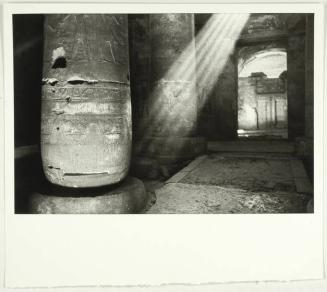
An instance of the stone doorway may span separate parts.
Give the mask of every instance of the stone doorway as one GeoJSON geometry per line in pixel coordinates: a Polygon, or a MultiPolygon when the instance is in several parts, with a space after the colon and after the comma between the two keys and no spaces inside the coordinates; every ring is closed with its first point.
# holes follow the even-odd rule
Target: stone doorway
{"type": "Polygon", "coordinates": [[[245,138],[268,139],[284,139],[288,138],[287,127],[288,127],[287,86],[287,54],[284,48],[273,48],[274,44],[259,45],[241,47],[238,51],[238,138],[245,138]]]}

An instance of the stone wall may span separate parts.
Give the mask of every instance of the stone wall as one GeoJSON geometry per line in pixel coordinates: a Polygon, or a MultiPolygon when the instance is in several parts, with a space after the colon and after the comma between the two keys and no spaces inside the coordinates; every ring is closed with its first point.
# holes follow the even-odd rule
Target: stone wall
{"type": "Polygon", "coordinates": [[[258,130],[257,104],[256,89],[255,82],[249,77],[241,77],[238,81],[238,93],[239,97],[238,102],[238,128],[245,130],[258,130]]]}
{"type": "Polygon", "coordinates": [[[238,92],[239,96],[238,105],[238,128],[245,130],[260,130],[277,128],[282,129],[287,127],[287,113],[285,109],[287,105],[287,100],[286,87],[283,81],[278,78],[265,78],[257,80],[252,77],[241,77],[239,80],[239,88],[238,92]]]}

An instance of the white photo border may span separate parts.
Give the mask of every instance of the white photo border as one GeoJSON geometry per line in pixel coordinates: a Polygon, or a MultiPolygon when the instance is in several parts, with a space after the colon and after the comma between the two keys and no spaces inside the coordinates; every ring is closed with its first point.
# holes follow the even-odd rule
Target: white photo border
{"type": "Polygon", "coordinates": [[[324,134],[324,61],[324,7],[320,4],[302,4],[298,3],[280,4],[245,3],[239,4],[138,4],[132,3],[116,4],[36,3],[7,3],[4,7],[3,27],[4,93],[3,105],[5,146],[5,189],[4,193],[5,201],[5,286],[12,288],[36,287],[133,286],[157,286],[171,284],[201,284],[268,281],[296,281],[325,279],[323,244],[323,219],[326,223],[326,200],[323,200],[324,186],[323,166],[324,158],[323,146],[326,138],[324,134]],[[284,214],[266,215],[260,214],[200,215],[19,215],[14,213],[14,182],[13,67],[12,14],[32,13],[164,13],[167,12],[216,13],[315,13],[314,34],[314,90],[315,94],[314,105],[314,134],[315,214],[284,214]]]}

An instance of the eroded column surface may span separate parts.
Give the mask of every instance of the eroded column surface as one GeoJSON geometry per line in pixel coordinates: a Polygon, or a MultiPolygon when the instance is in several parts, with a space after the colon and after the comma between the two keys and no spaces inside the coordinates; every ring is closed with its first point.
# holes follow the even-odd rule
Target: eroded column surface
{"type": "Polygon", "coordinates": [[[149,157],[166,162],[173,162],[177,160],[190,159],[202,152],[205,146],[204,140],[196,136],[197,132],[197,104],[195,67],[196,67],[195,51],[194,28],[194,14],[151,14],[149,17],[149,31],[151,59],[150,64],[150,89],[149,97],[144,105],[143,115],[142,136],[138,145],[137,152],[144,156],[149,157]]]}
{"type": "Polygon", "coordinates": [[[47,179],[51,182],[59,185],[73,187],[87,187],[111,184],[118,182],[126,176],[129,167],[131,143],[131,117],[128,50],[128,24],[126,15],[87,15],[68,14],[64,15],[47,15],[45,19],[44,38],[45,36],[42,100],[41,129],[41,147],[43,166],[47,179]]]}

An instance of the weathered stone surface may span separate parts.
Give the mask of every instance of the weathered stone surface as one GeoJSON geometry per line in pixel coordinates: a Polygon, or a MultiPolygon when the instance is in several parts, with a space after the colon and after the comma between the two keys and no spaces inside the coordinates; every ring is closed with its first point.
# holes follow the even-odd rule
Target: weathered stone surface
{"type": "MultiPolygon", "coordinates": [[[[285,136],[287,137],[287,86],[287,81],[282,78],[278,78],[282,72],[285,72],[287,63],[286,49],[287,43],[281,40],[279,41],[272,41],[238,47],[238,115],[238,129],[247,130],[261,130],[264,135],[272,133],[267,129],[285,129],[285,136]],[[261,62],[260,72],[252,72],[253,68],[257,68],[261,62]]],[[[258,19],[264,20],[275,19],[262,17],[258,19]]]]}
{"type": "Polygon", "coordinates": [[[44,171],[49,181],[55,184],[71,187],[87,187],[107,185],[119,182],[127,175],[129,165],[131,145],[131,115],[129,73],[127,19],[127,15],[80,15],[76,14],[59,15],[46,15],[45,26],[45,33],[42,104],[41,129],[41,149],[44,171]]]}
{"type": "Polygon", "coordinates": [[[305,38],[304,34],[297,34],[293,35],[289,35],[288,39],[287,62],[287,66],[288,70],[287,77],[288,115],[289,138],[293,139],[300,136],[304,136],[305,126],[305,56],[305,38]]]}
{"type": "Polygon", "coordinates": [[[250,17],[247,23],[242,32],[242,37],[250,39],[253,38],[267,37],[272,37],[279,33],[286,33],[287,25],[285,19],[281,14],[253,13],[250,17]]]}
{"type": "Polygon", "coordinates": [[[195,52],[194,29],[194,14],[151,14],[149,18],[150,24],[151,56],[151,80],[152,90],[147,105],[149,116],[144,119],[147,125],[146,130],[147,136],[176,136],[183,137],[192,135],[196,129],[197,109],[197,102],[195,82],[195,52]]]}
{"type": "Polygon", "coordinates": [[[232,188],[237,188],[254,191],[283,191],[296,192],[296,186],[292,172],[291,164],[291,160],[283,158],[267,156],[266,158],[253,156],[244,157],[235,155],[231,156],[216,153],[208,156],[206,160],[201,163],[191,172],[180,181],[182,183],[187,183],[209,185],[217,185],[221,187],[232,188]]]}
{"type": "Polygon", "coordinates": [[[306,192],[300,190],[298,182],[306,182],[307,177],[300,160],[288,154],[280,154],[234,153],[217,153],[207,156],[202,156],[195,160],[173,177],[166,181],[164,185],[155,189],[157,199],[154,205],[149,209],[148,213],[164,214],[169,213],[201,214],[256,213],[305,213],[308,201],[313,197],[306,192]]]}
{"type": "Polygon", "coordinates": [[[147,177],[156,177],[160,175],[166,176],[174,168],[174,164],[179,163],[183,160],[195,157],[206,150],[204,139],[197,137],[197,103],[195,65],[194,14],[152,14],[148,16],[139,15],[132,17],[132,44],[135,48],[133,68],[132,84],[140,84],[133,92],[133,102],[136,106],[135,113],[137,134],[135,140],[133,152],[139,158],[134,160],[133,170],[138,170],[147,177]],[[149,157],[154,163],[153,167],[146,161],[149,157]],[[145,47],[141,47],[140,43],[144,43],[145,47]]]}
{"type": "Polygon", "coordinates": [[[29,212],[36,214],[111,214],[134,213],[139,213],[146,207],[148,196],[143,184],[141,181],[133,177],[128,177],[118,185],[111,187],[84,189],[71,189],[49,186],[42,192],[34,192],[29,199],[29,212]]]}
{"type": "Polygon", "coordinates": [[[253,130],[284,129],[287,131],[287,94],[285,88],[285,84],[278,78],[267,78],[255,81],[251,81],[252,77],[239,77],[239,87],[238,91],[239,95],[238,102],[238,128],[244,130],[253,130]]]}
{"type": "Polygon", "coordinates": [[[229,214],[234,213],[243,214],[252,213],[256,214],[261,213],[303,213],[307,212],[306,207],[308,200],[307,196],[293,192],[255,192],[237,189],[224,188],[219,186],[211,185],[176,183],[169,183],[156,190],[156,203],[146,212],[152,214],[229,214]]]}

